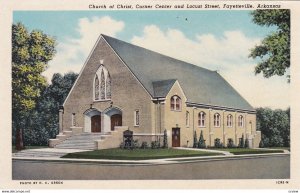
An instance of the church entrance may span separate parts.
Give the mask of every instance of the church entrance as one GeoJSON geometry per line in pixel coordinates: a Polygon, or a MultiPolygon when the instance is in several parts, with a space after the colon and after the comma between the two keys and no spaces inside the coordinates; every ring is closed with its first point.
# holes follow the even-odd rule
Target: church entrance
{"type": "Polygon", "coordinates": [[[172,147],[180,147],[180,128],[176,127],[177,128],[172,128],[172,147]]]}
{"type": "Polygon", "coordinates": [[[114,131],[114,127],[117,126],[122,126],[122,115],[120,114],[115,114],[111,116],[111,131],[114,131]]]}
{"type": "Polygon", "coordinates": [[[91,132],[101,132],[101,115],[95,115],[91,117],[91,132]]]}

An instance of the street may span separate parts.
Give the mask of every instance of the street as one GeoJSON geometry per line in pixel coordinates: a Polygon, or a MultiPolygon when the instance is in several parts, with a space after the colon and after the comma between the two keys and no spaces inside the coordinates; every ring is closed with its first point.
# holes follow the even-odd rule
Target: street
{"type": "Polygon", "coordinates": [[[36,161],[13,160],[12,170],[13,174],[13,180],[123,180],[128,179],[132,180],[163,179],[169,180],[172,179],[182,180],[195,179],[285,179],[290,178],[290,155],[276,155],[272,156],[247,158],[227,159],[203,161],[198,161],[177,163],[152,165],[111,165],[95,163],[74,163],[58,162],[36,161]]]}

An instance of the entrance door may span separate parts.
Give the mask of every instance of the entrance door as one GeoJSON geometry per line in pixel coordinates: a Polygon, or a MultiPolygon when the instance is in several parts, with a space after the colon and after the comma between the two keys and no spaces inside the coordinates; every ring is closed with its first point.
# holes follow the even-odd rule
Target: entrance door
{"type": "Polygon", "coordinates": [[[172,147],[180,147],[180,128],[172,128],[172,147]]]}
{"type": "Polygon", "coordinates": [[[92,117],[91,118],[91,132],[101,132],[101,115],[96,115],[92,117]]]}
{"type": "Polygon", "coordinates": [[[116,115],[112,115],[111,118],[111,131],[114,131],[114,127],[117,126],[122,126],[122,115],[118,114],[114,114],[116,115]]]}

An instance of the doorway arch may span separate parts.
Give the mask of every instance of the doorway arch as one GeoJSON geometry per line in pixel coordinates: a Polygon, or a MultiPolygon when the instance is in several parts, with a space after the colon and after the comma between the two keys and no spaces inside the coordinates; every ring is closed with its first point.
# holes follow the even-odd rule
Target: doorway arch
{"type": "Polygon", "coordinates": [[[104,125],[105,125],[104,127],[110,128],[110,131],[114,131],[115,130],[115,126],[122,126],[122,112],[119,108],[115,107],[111,107],[107,109],[104,112],[105,117],[109,117],[109,121],[104,121],[104,125]]]}
{"type": "Polygon", "coordinates": [[[84,132],[103,132],[102,123],[101,112],[98,110],[94,108],[91,108],[84,112],[85,117],[84,120],[84,132]]]}

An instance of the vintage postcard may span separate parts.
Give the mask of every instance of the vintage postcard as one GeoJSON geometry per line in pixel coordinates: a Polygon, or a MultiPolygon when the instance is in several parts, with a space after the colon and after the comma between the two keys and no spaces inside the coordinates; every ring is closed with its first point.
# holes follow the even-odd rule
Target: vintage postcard
{"type": "Polygon", "coordinates": [[[1,189],[8,190],[89,188],[104,189],[134,188],[205,189],[227,188],[234,189],[286,189],[292,192],[298,192],[299,186],[299,117],[299,57],[300,3],[295,1],[75,1],[13,1],[1,3],[1,106],[3,110],[1,116],[1,189]]]}

